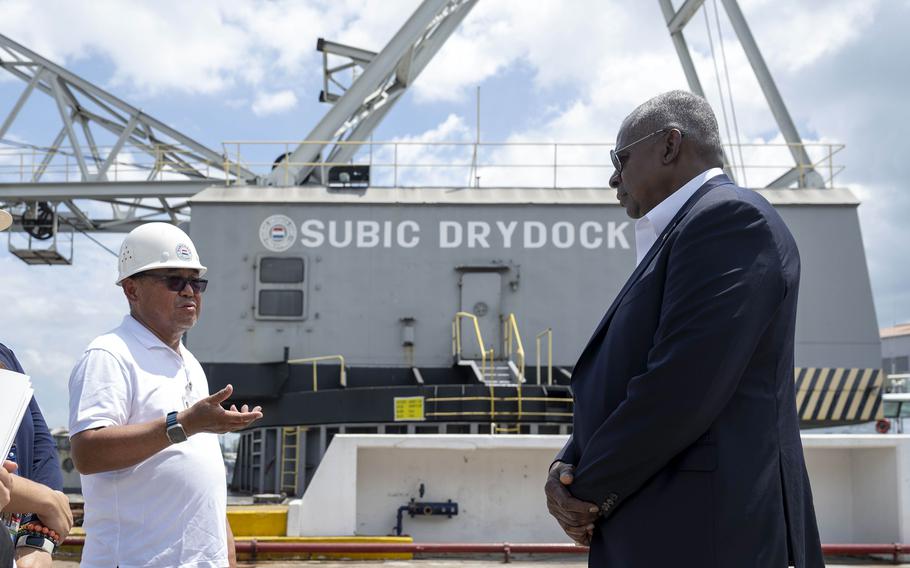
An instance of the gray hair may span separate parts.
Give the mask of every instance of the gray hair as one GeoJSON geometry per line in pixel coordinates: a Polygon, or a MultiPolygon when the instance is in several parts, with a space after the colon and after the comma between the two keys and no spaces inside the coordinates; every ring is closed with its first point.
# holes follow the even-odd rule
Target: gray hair
{"type": "Polygon", "coordinates": [[[682,132],[686,140],[692,143],[698,156],[719,167],[723,164],[723,154],[717,121],[710,104],[702,97],[683,90],[674,90],[656,96],[637,107],[624,121],[624,125],[629,135],[629,140],[634,140],[665,128],[677,128],[682,132]]]}

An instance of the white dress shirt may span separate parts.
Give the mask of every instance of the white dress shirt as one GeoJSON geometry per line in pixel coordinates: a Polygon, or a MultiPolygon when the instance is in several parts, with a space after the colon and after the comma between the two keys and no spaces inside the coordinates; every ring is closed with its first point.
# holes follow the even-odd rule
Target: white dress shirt
{"type": "Polygon", "coordinates": [[[725,173],[719,168],[711,168],[696,176],[661,202],[645,215],[636,221],[635,228],[637,263],[639,265],[660,235],[681,208],[696,191],[709,180],[725,173]]]}

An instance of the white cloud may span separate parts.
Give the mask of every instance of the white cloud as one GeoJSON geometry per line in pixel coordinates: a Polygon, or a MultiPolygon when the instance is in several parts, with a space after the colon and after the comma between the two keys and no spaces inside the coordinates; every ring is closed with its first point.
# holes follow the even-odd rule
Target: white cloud
{"type": "Polygon", "coordinates": [[[463,117],[450,113],[443,121],[434,127],[416,135],[399,137],[393,140],[391,144],[376,145],[373,149],[372,156],[371,181],[376,186],[450,186],[461,187],[469,183],[473,134],[463,117]]]}
{"type": "Polygon", "coordinates": [[[765,57],[772,68],[788,72],[795,72],[805,68],[823,58],[834,56],[861,38],[872,24],[880,5],[880,0],[867,0],[860,2],[849,0],[802,0],[798,2],[770,2],[766,0],[744,2],[743,9],[765,57]]]}
{"type": "MultiPolygon", "coordinates": [[[[0,0],[5,35],[63,66],[80,59],[108,59],[114,67],[110,85],[147,97],[170,91],[197,94],[219,93],[241,84],[256,86],[268,79],[271,84],[298,80],[303,73],[316,78],[318,55],[315,48],[317,36],[342,36],[346,25],[351,23],[375,29],[374,21],[362,20],[363,2],[353,1],[308,4],[289,0],[270,2],[263,0],[200,0],[192,3],[172,0],[150,3],[123,3],[112,0],[78,3],[55,0],[40,3],[27,0],[0,0]]],[[[386,8],[374,7],[373,13],[385,16],[378,21],[402,22],[403,12],[386,8]]],[[[400,3],[406,11],[408,2],[400,3]]]]}
{"type": "Polygon", "coordinates": [[[24,0],[7,0],[1,4],[4,15],[4,34],[64,67],[73,60],[91,57],[108,59],[115,65],[110,84],[149,94],[172,90],[194,93],[214,93],[231,86],[248,64],[249,40],[238,26],[225,21],[215,2],[168,2],[124,4],[110,0],[79,4],[62,1],[37,3],[24,0]],[[34,26],[35,21],[42,21],[42,26],[34,26]]]}
{"type": "Polygon", "coordinates": [[[576,0],[570,9],[557,0],[536,0],[532,10],[523,0],[498,0],[494,2],[479,2],[429,65],[415,84],[416,97],[423,101],[453,101],[462,99],[470,87],[498,74],[515,65],[528,65],[533,70],[537,86],[543,88],[583,80],[605,65],[604,54],[613,51],[607,47],[617,47],[616,33],[628,19],[626,10],[597,0],[576,0]],[[563,34],[559,30],[572,30],[571,34],[563,34]]]}
{"type": "Polygon", "coordinates": [[[257,116],[265,116],[279,113],[287,111],[296,106],[299,101],[293,91],[289,90],[283,90],[273,93],[258,93],[251,106],[252,112],[257,116]]]}

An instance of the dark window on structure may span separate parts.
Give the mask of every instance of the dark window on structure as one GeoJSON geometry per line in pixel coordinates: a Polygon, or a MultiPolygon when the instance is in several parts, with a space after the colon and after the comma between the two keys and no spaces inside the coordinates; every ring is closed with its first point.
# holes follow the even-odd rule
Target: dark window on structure
{"type": "Polygon", "coordinates": [[[264,256],[258,258],[256,266],[255,291],[255,314],[256,319],[291,320],[300,320],[306,318],[306,298],[307,264],[305,258],[289,256],[264,256]]]}
{"type": "Polygon", "coordinates": [[[303,292],[298,290],[260,290],[259,295],[258,311],[260,316],[295,317],[303,317],[303,292]]]}
{"type": "Polygon", "coordinates": [[[898,374],[902,374],[910,372],[910,357],[906,356],[902,356],[898,357],[893,357],[893,373],[898,374]]]}
{"type": "Polygon", "coordinates": [[[260,274],[259,279],[261,283],[302,283],[304,280],[304,262],[302,258],[263,257],[260,262],[260,274]]]}

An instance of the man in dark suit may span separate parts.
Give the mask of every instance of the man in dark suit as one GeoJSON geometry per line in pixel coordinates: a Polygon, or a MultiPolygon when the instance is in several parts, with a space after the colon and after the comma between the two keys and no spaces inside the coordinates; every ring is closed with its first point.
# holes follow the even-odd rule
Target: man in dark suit
{"type": "Polygon", "coordinates": [[[574,434],[552,464],[546,487],[549,509],[572,539],[591,546],[588,565],[613,568],[683,567],[762,568],[824,566],[799,432],[794,389],[794,337],[800,264],[797,247],[787,227],[772,206],[755,192],[735,186],[720,168],[723,160],[716,120],[706,100],[686,92],[672,91],[645,102],[623,121],[612,156],[615,170],[610,180],[629,216],[636,219],[637,266],[596,329],[573,369],[572,386],[575,398],[574,434]]]}

